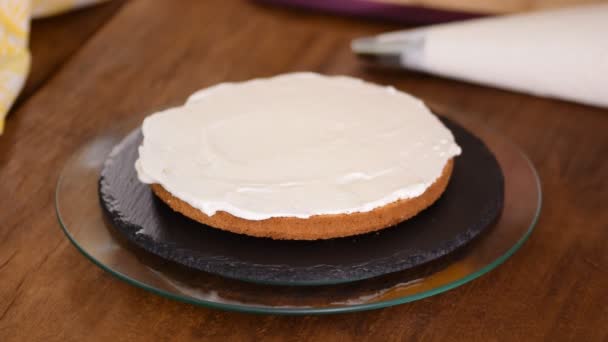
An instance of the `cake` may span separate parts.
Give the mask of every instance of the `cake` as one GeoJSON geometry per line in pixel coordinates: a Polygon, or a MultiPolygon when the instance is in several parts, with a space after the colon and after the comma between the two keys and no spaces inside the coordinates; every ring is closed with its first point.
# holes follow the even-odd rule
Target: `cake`
{"type": "Polygon", "coordinates": [[[152,114],[145,119],[142,126],[143,139],[135,166],[140,181],[150,186],[154,194],[174,210],[209,227],[257,237],[297,240],[313,240],[343,237],[372,232],[393,226],[414,216],[435,202],[442,194],[449,182],[455,157],[462,153],[451,133],[419,99],[390,87],[382,86],[343,76],[330,77],[312,73],[293,73],[236,83],[224,83],[195,92],[184,105],[152,114]]]}

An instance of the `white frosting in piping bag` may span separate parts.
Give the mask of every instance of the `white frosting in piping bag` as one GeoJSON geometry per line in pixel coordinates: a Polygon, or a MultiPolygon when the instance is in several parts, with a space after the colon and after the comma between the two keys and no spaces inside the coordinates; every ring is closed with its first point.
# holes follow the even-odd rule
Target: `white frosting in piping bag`
{"type": "Polygon", "coordinates": [[[140,148],[136,167],[140,182],[160,184],[173,195],[209,215],[221,210],[248,220],[260,220],[275,217],[290,217],[307,218],[313,215],[366,212],[400,199],[416,197],[424,192],[440,175],[447,161],[461,152],[451,133],[418,99],[389,87],[383,87],[348,77],[328,77],[310,73],[296,73],[239,83],[216,85],[193,94],[185,105],[148,116],[143,123],[144,140],[140,148]]]}
{"type": "MultiPolygon", "coordinates": [[[[410,68],[448,77],[545,96],[554,97],[608,108],[608,3],[602,3],[555,10],[489,18],[438,25],[415,30],[381,35],[378,40],[385,43],[409,37],[419,43],[412,51],[403,51],[402,64],[410,68]]],[[[411,44],[403,45],[411,50],[411,44]]]]}

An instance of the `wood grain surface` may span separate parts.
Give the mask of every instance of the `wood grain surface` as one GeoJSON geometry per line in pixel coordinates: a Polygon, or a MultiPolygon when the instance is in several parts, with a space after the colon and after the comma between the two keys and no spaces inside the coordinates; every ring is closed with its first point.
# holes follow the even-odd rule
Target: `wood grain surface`
{"type": "Polygon", "coordinates": [[[32,56],[31,70],[24,88],[17,101],[16,107],[42,86],[47,79],[60,69],[62,65],[69,62],[70,58],[96,31],[100,27],[125,3],[121,0],[116,0],[91,8],[85,8],[61,15],[36,20],[32,22],[29,46],[32,56]]]}
{"type": "MultiPolygon", "coordinates": [[[[608,337],[608,215],[608,110],[600,109],[477,86],[414,73],[376,70],[363,67],[349,51],[349,39],[397,28],[388,25],[253,5],[249,2],[212,0],[150,1],[127,1],[92,34],[50,78],[25,98],[8,119],[6,130],[0,142],[0,341],[70,341],[93,340],[136,341],[203,340],[217,341],[346,340],[392,341],[410,340],[455,341],[606,341],[608,337]],[[445,110],[475,118],[513,139],[528,155],[538,169],[544,192],[543,210],[536,230],[522,249],[496,270],[455,290],[416,302],[376,311],[328,316],[283,317],[230,313],[174,302],[116,280],[85,259],[64,237],[54,216],[53,190],[61,167],[72,152],[88,139],[117,122],[182,102],[196,89],[224,81],[234,81],[296,70],[310,70],[330,74],[347,74],[384,84],[391,84],[445,110]]],[[[75,46],[73,29],[57,42],[57,46],[75,46]]],[[[33,59],[36,64],[55,56],[52,48],[33,59]]]]}

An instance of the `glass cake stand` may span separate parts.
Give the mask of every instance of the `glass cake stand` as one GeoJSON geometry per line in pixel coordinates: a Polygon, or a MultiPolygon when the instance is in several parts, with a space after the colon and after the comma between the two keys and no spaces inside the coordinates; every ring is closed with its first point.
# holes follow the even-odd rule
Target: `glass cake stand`
{"type": "Polygon", "coordinates": [[[56,211],[60,225],[68,238],[78,250],[95,264],[119,279],[167,298],[202,306],[244,312],[282,314],[319,314],[348,312],[375,309],[406,303],[444,292],[466,283],[494,269],[519,249],[531,233],[539,215],[541,204],[541,190],[537,173],[528,158],[507,138],[477,122],[460,117],[452,119],[482,139],[494,154],[503,171],[505,183],[504,210],[494,225],[471,243],[444,257],[415,268],[370,279],[341,284],[316,286],[287,286],[256,284],[222,277],[190,269],[154,256],[131,245],[111,227],[100,206],[98,195],[98,185],[100,169],[111,148],[140,123],[127,122],[87,142],[68,160],[60,176],[56,190],[56,211]]]}

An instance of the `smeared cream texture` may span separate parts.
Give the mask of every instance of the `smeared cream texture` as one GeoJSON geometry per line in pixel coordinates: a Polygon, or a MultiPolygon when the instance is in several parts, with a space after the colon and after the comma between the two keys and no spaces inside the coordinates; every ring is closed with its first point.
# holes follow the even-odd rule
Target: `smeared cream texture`
{"type": "Polygon", "coordinates": [[[330,77],[312,73],[292,73],[265,79],[257,79],[240,83],[225,83],[198,91],[190,97],[185,105],[149,115],[143,122],[143,142],[139,149],[139,158],[135,165],[140,182],[149,184],[158,183],[173,195],[208,215],[223,211],[244,219],[261,220],[276,217],[308,218],[313,215],[367,212],[395,201],[421,195],[440,176],[447,161],[462,153],[451,133],[421,101],[391,87],[380,86],[345,76],[330,77]]]}

